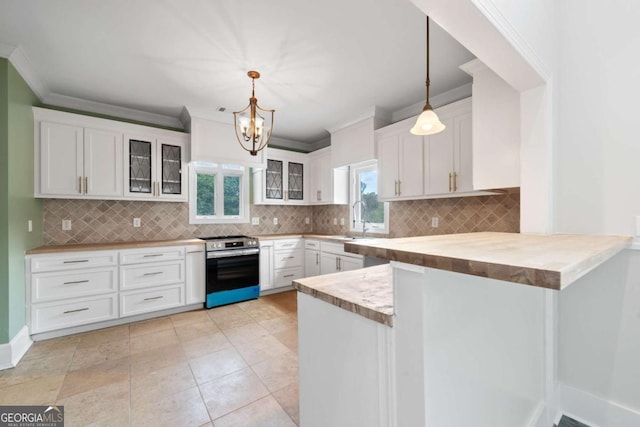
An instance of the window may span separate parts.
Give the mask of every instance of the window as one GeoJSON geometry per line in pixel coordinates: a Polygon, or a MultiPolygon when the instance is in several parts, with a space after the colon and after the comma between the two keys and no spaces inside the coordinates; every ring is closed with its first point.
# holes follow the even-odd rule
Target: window
{"type": "Polygon", "coordinates": [[[365,226],[368,233],[388,233],[388,223],[389,213],[388,202],[378,202],[378,178],[377,161],[372,161],[350,166],[350,181],[351,185],[350,198],[352,205],[350,216],[350,230],[354,232],[362,232],[363,228],[363,220],[366,222],[365,226]]]}
{"type": "Polygon", "coordinates": [[[249,219],[249,175],[244,166],[193,162],[189,167],[190,190],[189,195],[189,215],[191,224],[220,223],[246,223],[249,219]]]}

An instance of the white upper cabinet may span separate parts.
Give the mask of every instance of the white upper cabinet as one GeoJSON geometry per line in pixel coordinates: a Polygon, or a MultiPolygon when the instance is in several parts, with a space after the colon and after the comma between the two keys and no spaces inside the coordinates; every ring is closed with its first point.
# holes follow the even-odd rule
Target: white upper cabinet
{"type": "Polygon", "coordinates": [[[425,194],[438,195],[442,194],[463,193],[473,191],[472,178],[472,132],[471,100],[467,99],[439,109],[438,113],[441,120],[447,128],[439,133],[425,137],[424,162],[425,166],[424,183],[425,194]]]}
{"type": "Polygon", "coordinates": [[[299,205],[307,205],[307,181],[308,171],[306,154],[266,148],[267,163],[265,168],[254,169],[253,179],[254,195],[254,204],[299,205]]]}
{"type": "Polygon", "coordinates": [[[113,131],[87,128],[60,123],[40,121],[38,152],[40,156],[39,175],[39,183],[36,179],[36,197],[102,198],[121,197],[123,193],[122,180],[122,134],[113,131]]]}
{"type": "Polygon", "coordinates": [[[126,199],[176,201],[187,201],[187,180],[182,178],[188,161],[189,135],[155,128],[34,107],[35,179],[35,197],[52,198],[100,199],[126,199]],[[140,143],[131,143],[132,139],[140,143]]]}
{"type": "Polygon", "coordinates": [[[459,67],[473,77],[473,84],[472,88],[473,104],[472,110],[473,118],[472,132],[473,136],[473,186],[475,190],[520,187],[520,93],[508,84],[479,60],[476,59],[459,67]]]}
{"type": "Polygon", "coordinates": [[[308,154],[309,164],[309,204],[313,205],[330,204],[348,204],[348,167],[333,168],[331,162],[331,157],[332,147],[327,147],[308,154]]]}
{"type": "Polygon", "coordinates": [[[185,154],[186,150],[186,140],[175,137],[157,137],[153,135],[139,135],[127,134],[125,138],[125,170],[124,174],[125,188],[125,196],[138,199],[148,199],[170,201],[187,201],[187,187],[185,154]]]}
{"type": "Polygon", "coordinates": [[[410,198],[423,195],[423,184],[422,180],[423,172],[423,138],[409,133],[405,128],[403,120],[401,125],[379,133],[378,146],[378,155],[380,171],[380,195],[383,200],[410,198]]]}
{"type": "Polygon", "coordinates": [[[345,167],[350,165],[372,160],[377,159],[375,136],[375,130],[390,123],[390,117],[387,112],[376,107],[352,120],[333,129],[329,129],[331,136],[331,166],[334,168],[345,167]]]}

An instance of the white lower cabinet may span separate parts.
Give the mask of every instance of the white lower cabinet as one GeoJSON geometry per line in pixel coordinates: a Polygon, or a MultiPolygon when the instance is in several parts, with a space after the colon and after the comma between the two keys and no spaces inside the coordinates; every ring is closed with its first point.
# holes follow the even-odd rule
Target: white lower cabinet
{"type": "Polygon", "coordinates": [[[364,262],[363,256],[344,252],[343,244],[328,242],[320,242],[320,249],[321,253],[320,258],[320,268],[321,274],[327,274],[358,269],[363,268],[364,262]]]}
{"type": "Polygon", "coordinates": [[[205,261],[204,244],[200,245],[160,247],[103,251],[93,251],[30,255],[26,257],[28,299],[27,309],[31,335],[70,328],[199,303],[205,301],[205,261]]]}
{"type": "Polygon", "coordinates": [[[260,248],[260,291],[267,291],[273,289],[274,285],[274,272],[273,249],[273,241],[261,241],[259,242],[260,248]]]}
{"type": "Polygon", "coordinates": [[[266,240],[260,241],[260,288],[261,292],[275,290],[273,289],[290,287],[293,280],[304,277],[305,276],[304,263],[304,239],[300,238],[292,239],[266,240]]]}
{"type": "Polygon", "coordinates": [[[320,267],[320,242],[316,240],[305,239],[305,277],[309,277],[316,276],[321,274],[320,267]]]}
{"type": "Polygon", "coordinates": [[[134,291],[120,293],[120,316],[123,317],[177,307],[184,305],[184,283],[179,283],[174,285],[155,287],[134,291]]]}

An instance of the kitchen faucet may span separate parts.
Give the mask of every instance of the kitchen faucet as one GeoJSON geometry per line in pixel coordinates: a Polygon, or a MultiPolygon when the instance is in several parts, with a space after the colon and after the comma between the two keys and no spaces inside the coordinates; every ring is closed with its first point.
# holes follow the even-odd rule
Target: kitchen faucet
{"type": "Polygon", "coordinates": [[[357,200],[359,201],[354,202],[352,206],[353,212],[353,226],[355,229],[356,217],[356,207],[359,203],[361,206],[362,214],[360,218],[360,220],[362,224],[362,238],[365,238],[367,229],[366,226],[366,215],[367,211],[366,206],[361,200],[357,200]]]}

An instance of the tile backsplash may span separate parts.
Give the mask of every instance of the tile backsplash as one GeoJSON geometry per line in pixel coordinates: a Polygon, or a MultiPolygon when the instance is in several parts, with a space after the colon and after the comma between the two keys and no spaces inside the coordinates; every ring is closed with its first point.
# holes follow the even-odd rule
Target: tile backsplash
{"type": "MultiPolygon", "coordinates": [[[[278,206],[250,205],[251,217],[259,217],[261,223],[256,226],[248,224],[200,225],[189,224],[188,203],[44,199],[44,244],[94,243],[122,241],[157,240],[190,238],[206,236],[242,234],[251,235],[297,233],[349,234],[349,220],[350,206],[344,205],[308,206],[278,206]],[[72,230],[61,231],[61,220],[71,220],[72,230]],[[141,218],[141,228],[132,227],[133,218],[141,218]],[[278,217],[278,225],[273,225],[273,217],[278,217]],[[340,225],[341,218],[345,219],[345,226],[340,225]],[[310,218],[310,224],[305,224],[305,218],[310,218]],[[333,223],[335,217],[337,225],[333,223]]],[[[519,232],[520,192],[514,191],[501,195],[391,202],[390,207],[390,232],[388,237],[396,237],[488,231],[519,232]],[[431,228],[431,217],[439,217],[439,228],[431,228]]]]}

